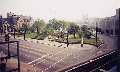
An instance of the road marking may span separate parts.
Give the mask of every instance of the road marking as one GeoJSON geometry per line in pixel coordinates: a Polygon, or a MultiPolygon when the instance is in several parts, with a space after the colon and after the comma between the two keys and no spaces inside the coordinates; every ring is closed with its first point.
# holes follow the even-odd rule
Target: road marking
{"type": "Polygon", "coordinates": [[[20,45],[20,47],[26,48],[30,48],[31,50],[31,47],[30,46],[20,45]]]}
{"type": "Polygon", "coordinates": [[[49,69],[54,66],[58,63],[64,60],[66,57],[67,56],[67,57],[71,55],[72,55],[72,53],[68,55],[65,56],[65,57],[60,59],[60,60],[51,65],[47,68],[41,71],[43,72],[49,69]]]}
{"type": "Polygon", "coordinates": [[[42,59],[43,58],[50,55],[51,54],[46,54],[48,55],[43,55],[43,56],[32,61],[26,64],[32,64],[32,63],[42,59]]]}
{"type": "MultiPolygon", "coordinates": [[[[62,51],[57,52],[59,53],[54,54],[54,53],[49,56],[49,58],[53,57],[53,56],[61,53],[65,51],[66,50],[62,50],[62,51]]],[[[42,60],[37,63],[36,64],[36,65],[46,60],[47,59],[44,59],[42,60]]]]}
{"type": "MultiPolygon", "coordinates": [[[[27,63],[29,64],[33,64],[32,63],[37,61],[45,57],[46,57],[46,56],[52,57],[54,54],[53,54],[50,56],[49,56],[50,54],[46,54],[48,55],[45,55],[40,58],[36,59],[31,62],[27,63]]],[[[23,45],[20,47],[29,48],[29,46],[23,46],[23,45]]],[[[55,55],[60,53],[64,51],[65,50],[61,51],[58,53],[56,53],[55,55]]],[[[42,62],[46,60],[45,59],[43,60],[42,61],[42,62]]],[[[39,64],[41,62],[36,63],[39,64]]],[[[31,49],[32,49],[32,48],[31,47],[31,49]]]]}

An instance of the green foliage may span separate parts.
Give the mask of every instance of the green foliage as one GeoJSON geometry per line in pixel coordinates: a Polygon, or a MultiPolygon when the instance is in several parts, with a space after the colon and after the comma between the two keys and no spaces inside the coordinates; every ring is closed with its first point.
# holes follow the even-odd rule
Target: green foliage
{"type": "Polygon", "coordinates": [[[46,31],[45,31],[41,33],[37,36],[36,40],[37,39],[40,40],[44,40],[48,35],[46,31]]]}
{"type": "Polygon", "coordinates": [[[76,36],[76,38],[74,38],[74,36],[73,35],[69,35],[69,39],[76,39],[80,39],[80,37],[77,33],[76,36]]]}
{"type": "MultiPolygon", "coordinates": [[[[46,25],[45,29],[49,35],[55,35],[56,33],[60,33],[64,31],[68,26],[68,22],[67,22],[63,20],[58,20],[54,18],[50,20],[49,21],[47,25],[46,25]]],[[[58,36],[57,34],[56,36],[58,36]]]]}
{"type": "Polygon", "coordinates": [[[92,35],[92,33],[90,29],[90,28],[87,27],[87,25],[82,25],[81,28],[81,34],[80,32],[81,35],[79,36],[83,36],[85,38],[90,39],[92,35]]]}
{"type": "Polygon", "coordinates": [[[38,20],[40,19],[36,20],[31,29],[31,31],[37,31],[37,34],[40,34],[43,30],[45,26],[45,24],[44,20],[38,20]]]}
{"type": "Polygon", "coordinates": [[[37,33],[30,33],[26,34],[26,38],[36,39],[41,40],[45,39],[48,35],[46,32],[42,32],[42,33],[38,35],[37,33]]]}
{"type": "Polygon", "coordinates": [[[73,34],[74,36],[74,38],[76,38],[75,35],[79,30],[79,26],[74,23],[70,23],[69,27],[68,28],[68,32],[69,34],[73,34]]]}
{"type": "Polygon", "coordinates": [[[60,20],[58,20],[54,18],[54,19],[49,20],[50,27],[54,29],[55,30],[59,30],[60,28],[61,26],[62,28],[62,24],[58,21],[60,20]]]}
{"type": "MultiPolygon", "coordinates": [[[[89,39],[85,38],[84,40],[84,44],[87,44],[96,46],[96,39],[92,39],[94,38],[89,39]]],[[[75,38],[70,38],[69,41],[70,44],[81,44],[81,39],[79,38],[73,39],[75,38]]],[[[59,39],[55,41],[62,43],[67,43],[67,41],[65,40],[59,39]]],[[[98,37],[97,45],[100,45],[102,42],[98,37]]]]}
{"type": "Polygon", "coordinates": [[[69,28],[68,26],[68,31],[70,34],[74,34],[74,33],[78,32],[79,28],[79,26],[74,23],[70,23],[69,28]]]}
{"type": "Polygon", "coordinates": [[[71,35],[74,35],[68,38],[75,39],[73,38],[80,39],[82,35],[83,37],[84,35],[84,38],[90,39],[92,35],[94,35],[92,32],[92,31],[89,27],[85,25],[81,26],[81,28],[76,24],[73,22],[69,22],[64,20],[60,20],[53,18],[54,19],[50,19],[48,23],[45,23],[44,20],[39,20],[41,19],[36,20],[33,25],[29,28],[26,28],[29,26],[23,26],[27,29],[29,29],[28,33],[34,33],[38,34],[32,37],[38,39],[43,39],[47,36],[49,35],[54,36],[58,38],[64,38],[62,39],[66,38],[65,31],[68,31],[69,35],[73,34],[71,35]]]}
{"type": "Polygon", "coordinates": [[[84,39],[84,44],[87,44],[96,46],[96,40],[92,38],[90,39],[84,39]]]}
{"type": "Polygon", "coordinates": [[[27,35],[26,33],[26,38],[29,38],[33,39],[38,35],[35,33],[28,33],[27,35]]]}
{"type": "Polygon", "coordinates": [[[82,25],[81,27],[81,31],[86,32],[88,29],[87,25],[82,25]]]}

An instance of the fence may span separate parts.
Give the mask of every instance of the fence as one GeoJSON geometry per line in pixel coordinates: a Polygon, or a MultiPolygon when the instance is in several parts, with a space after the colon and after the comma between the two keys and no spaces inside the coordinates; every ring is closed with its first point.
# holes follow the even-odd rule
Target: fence
{"type": "MultiPolygon", "coordinates": [[[[6,41],[6,42],[0,42],[0,45],[4,45],[4,44],[7,44],[5,52],[6,52],[7,49],[7,55],[3,57],[0,57],[0,61],[2,62],[0,63],[0,72],[2,71],[2,72],[12,72],[12,71],[17,71],[20,72],[19,42],[18,41],[6,41]],[[7,69],[6,69],[6,64],[8,59],[11,59],[13,57],[17,58],[17,68],[13,69],[7,71],[7,69]],[[11,43],[16,43],[16,46],[17,48],[16,48],[17,54],[13,55],[10,53],[10,46],[9,46],[11,43]]],[[[1,46],[0,48],[2,48],[1,46]]],[[[5,53],[6,54],[6,53],[5,53]]]]}

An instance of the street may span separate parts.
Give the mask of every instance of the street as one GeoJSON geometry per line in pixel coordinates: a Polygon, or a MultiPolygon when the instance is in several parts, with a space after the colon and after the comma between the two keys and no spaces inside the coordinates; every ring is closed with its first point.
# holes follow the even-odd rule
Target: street
{"type": "MultiPolygon", "coordinates": [[[[88,60],[103,54],[112,50],[111,46],[110,48],[104,48],[106,47],[101,48],[97,48],[94,46],[84,44],[84,47],[80,47],[80,44],[70,44],[68,48],[63,46],[67,46],[64,44],[60,47],[58,47],[57,43],[54,42],[52,42],[53,45],[51,45],[43,43],[38,42],[38,43],[31,41],[25,41],[20,39],[19,38],[20,46],[20,59],[21,61],[33,66],[34,67],[35,67],[37,72],[54,72],[70,66],[75,65],[77,64],[88,60]],[[54,43],[55,43],[55,45],[53,44],[54,43]]],[[[15,47],[16,49],[16,45],[14,44],[10,44],[10,52],[11,50],[12,54],[16,54],[15,47]]],[[[0,45],[1,49],[0,50],[4,51],[5,53],[6,51],[6,49],[7,45],[0,45]]],[[[14,39],[12,38],[9,40],[18,40],[18,39],[14,39]]],[[[0,40],[3,41],[3,39],[1,36],[0,40]]],[[[110,40],[108,38],[110,37],[107,37],[106,40],[110,40]]],[[[103,41],[106,42],[107,42],[108,41],[103,41]]],[[[48,41],[47,43],[49,43],[48,41]]],[[[110,43],[112,43],[111,41],[110,43]]],[[[59,42],[58,44],[60,44],[59,42]]],[[[106,44],[108,43],[104,43],[106,44]]],[[[106,46],[108,45],[104,45],[106,46]]],[[[105,39],[105,36],[104,37],[105,39]]]]}

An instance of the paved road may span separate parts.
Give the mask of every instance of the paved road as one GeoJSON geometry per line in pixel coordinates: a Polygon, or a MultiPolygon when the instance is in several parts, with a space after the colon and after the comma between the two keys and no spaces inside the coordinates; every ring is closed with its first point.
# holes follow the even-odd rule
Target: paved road
{"type": "MultiPolygon", "coordinates": [[[[53,46],[48,44],[42,43],[37,43],[29,41],[19,40],[20,42],[20,57],[21,61],[22,61],[31,65],[35,67],[36,67],[37,72],[54,72],[58,70],[66,67],[72,65],[82,62],[83,62],[90,59],[103,54],[110,51],[111,50],[113,49],[108,48],[110,49],[101,48],[99,49],[93,46],[89,45],[84,45],[84,46],[82,49],[79,44],[68,45],[70,46],[68,48],[64,48],[65,46],[63,43],[62,46],[58,47],[58,44],[54,42],[53,46]]],[[[10,48],[13,55],[14,54],[16,53],[15,48],[15,44],[10,44],[10,48]]],[[[8,45],[0,45],[1,49],[5,52],[6,52],[6,46],[8,45]]],[[[0,40],[3,41],[3,39],[1,36],[0,40]]],[[[13,40],[12,37],[11,40],[13,40]]]]}

